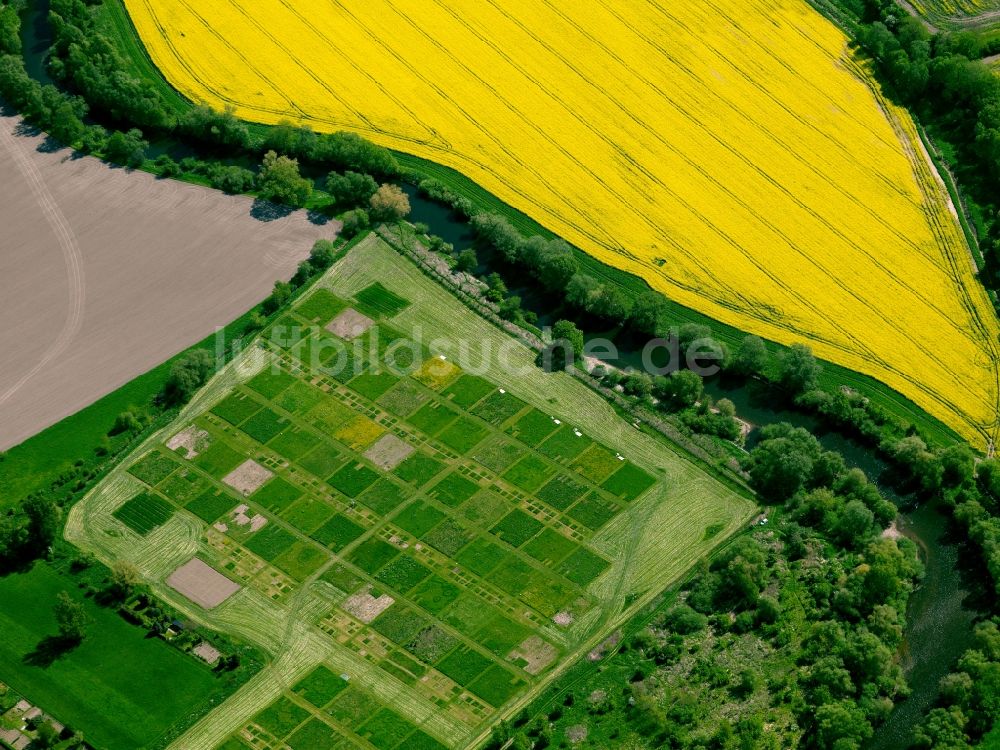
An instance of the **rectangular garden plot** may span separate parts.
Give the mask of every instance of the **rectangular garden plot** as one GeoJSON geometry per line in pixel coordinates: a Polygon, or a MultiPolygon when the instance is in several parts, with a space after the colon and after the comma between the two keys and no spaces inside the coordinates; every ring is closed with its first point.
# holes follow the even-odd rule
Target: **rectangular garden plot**
{"type": "Polygon", "coordinates": [[[234,425],[239,424],[259,411],[263,407],[256,400],[246,393],[236,391],[211,408],[212,412],[226,421],[234,425]]]}
{"type": "Polygon", "coordinates": [[[320,289],[309,296],[295,308],[296,314],[313,324],[325,325],[348,305],[326,289],[320,289]]]}
{"type": "Polygon", "coordinates": [[[269,510],[279,513],[292,505],[302,494],[301,490],[279,476],[273,479],[258,490],[254,497],[254,501],[269,510]]]}
{"type": "Polygon", "coordinates": [[[496,426],[500,426],[519,413],[527,406],[525,402],[502,390],[497,390],[471,409],[471,413],[496,426]]]}
{"type": "Polygon", "coordinates": [[[351,744],[338,731],[319,719],[313,718],[303,725],[284,741],[291,750],[315,750],[319,748],[328,748],[332,750],[336,748],[350,748],[351,744]]]}
{"type": "Polygon", "coordinates": [[[493,392],[497,389],[492,383],[478,376],[465,374],[461,376],[458,380],[443,391],[443,395],[457,405],[464,409],[468,409],[482,399],[488,394],[493,392]]]}
{"type": "Polygon", "coordinates": [[[270,367],[254,377],[246,383],[247,387],[255,391],[267,399],[272,400],[287,388],[296,382],[296,377],[282,370],[270,367]]]}
{"type": "Polygon", "coordinates": [[[237,501],[228,494],[220,490],[213,489],[205,492],[189,502],[184,508],[207,523],[211,523],[228,511],[232,509],[237,505],[237,501]]]}
{"type": "Polygon", "coordinates": [[[559,421],[536,409],[532,408],[528,413],[521,417],[509,428],[508,432],[517,438],[523,443],[529,446],[536,446],[560,427],[559,421]]]}
{"type": "Polygon", "coordinates": [[[350,388],[371,401],[375,401],[382,396],[399,381],[399,377],[389,372],[379,371],[368,371],[354,378],[349,384],[350,388]]]}
{"type": "Polygon", "coordinates": [[[387,289],[381,284],[376,282],[354,295],[355,299],[364,308],[384,317],[392,317],[400,313],[410,305],[410,301],[387,289]]]}
{"type": "Polygon", "coordinates": [[[350,498],[356,498],[378,480],[378,474],[373,470],[362,464],[355,464],[345,466],[328,479],[330,485],[343,494],[350,498]]]}
{"type": "Polygon", "coordinates": [[[238,591],[240,586],[198,558],[193,558],[175,570],[167,580],[167,584],[192,601],[206,609],[211,609],[219,605],[238,591]]]}
{"type": "Polygon", "coordinates": [[[182,468],[160,483],[159,490],[177,505],[185,505],[203,493],[210,490],[212,483],[191,468],[182,468]]]}
{"type": "Polygon", "coordinates": [[[514,547],[519,547],[540,531],[544,527],[541,522],[519,509],[514,509],[491,529],[491,532],[514,547]]]}
{"type": "Polygon", "coordinates": [[[429,493],[440,502],[450,507],[457,507],[469,499],[479,490],[479,486],[470,479],[457,472],[452,472],[430,489],[429,493]]]}
{"type": "Polygon", "coordinates": [[[224,477],[222,481],[243,496],[249,496],[258,490],[273,476],[273,472],[252,460],[246,460],[235,469],[224,477]]]}
{"type": "Polygon", "coordinates": [[[602,487],[611,494],[627,501],[633,501],[656,483],[655,478],[631,462],[625,461],[618,470],[602,483],[602,487]]]}
{"type": "Polygon", "coordinates": [[[322,708],[348,687],[348,682],[325,666],[321,665],[294,686],[293,691],[318,708],[322,708]]]}
{"type": "Polygon", "coordinates": [[[436,391],[441,391],[458,378],[462,373],[461,369],[442,355],[425,360],[412,376],[417,381],[436,391]]]}
{"type": "Polygon", "coordinates": [[[131,529],[141,535],[145,535],[165,523],[172,516],[173,508],[167,501],[156,495],[143,493],[129,500],[113,513],[114,517],[131,529]]]}
{"type": "Polygon", "coordinates": [[[593,440],[583,434],[577,429],[564,424],[538,447],[541,452],[557,460],[568,461],[577,457],[593,444],[593,440]]]}
{"type": "Polygon", "coordinates": [[[318,570],[328,559],[327,554],[307,541],[295,541],[292,546],[273,559],[273,565],[299,581],[304,580],[318,570]]]}
{"type": "Polygon", "coordinates": [[[319,542],[334,551],[338,552],[362,536],[365,532],[365,528],[344,515],[337,514],[310,535],[319,542]]]}
{"type": "Polygon", "coordinates": [[[442,430],[436,435],[439,441],[459,454],[463,455],[472,450],[490,434],[488,429],[481,423],[467,417],[461,416],[458,419],[442,430]]]}
{"type": "Polygon", "coordinates": [[[176,460],[158,451],[154,450],[147,454],[140,460],[129,467],[128,472],[145,483],[154,486],[171,474],[179,465],[176,460]]]}
{"type": "Polygon", "coordinates": [[[374,464],[385,471],[390,471],[394,469],[414,452],[414,448],[392,433],[383,436],[364,453],[365,457],[374,464]]]}

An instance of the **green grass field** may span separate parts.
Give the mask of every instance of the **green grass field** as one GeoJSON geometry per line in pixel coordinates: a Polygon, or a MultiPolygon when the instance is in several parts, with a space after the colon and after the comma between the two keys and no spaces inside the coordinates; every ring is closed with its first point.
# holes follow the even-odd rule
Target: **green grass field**
{"type": "Polygon", "coordinates": [[[43,563],[37,563],[30,572],[0,576],[0,672],[5,682],[66,724],[82,732],[93,746],[108,750],[134,750],[141,747],[155,747],[160,736],[189,722],[219,689],[219,680],[208,666],[156,639],[147,638],[146,630],[127,624],[114,610],[102,608],[75,592],[72,581],[43,563]],[[81,646],[50,659],[43,644],[45,638],[58,634],[52,608],[58,593],[68,589],[73,597],[83,602],[93,621],[81,646]]]}
{"type": "Polygon", "coordinates": [[[153,437],[72,511],[66,536],[105,559],[131,558],[163,597],[198,620],[255,642],[281,662],[294,662],[267,695],[246,689],[200,723],[176,745],[185,749],[254,741],[297,746],[325,736],[382,747],[466,747],[557,675],[591,643],[741,526],[755,507],[659,441],[623,422],[606,402],[567,374],[546,375],[533,365],[534,353],[468,310],[373,235],[354,248],[283,320],[308,329],[300,344],[262,342],[220,373],[169,428],[153,437]],[[241,584],[243,590],[212,611],[202,610],[160,582],[195,553],[241,584]],[[366,704],[363,722],[323,710],[280,686],[297,682],[321,664],[331,673],[349,676],[352,688],[333,702],[366,704]],[[374,325],[350,343],[360,374],[349,376],[324,368],[336,339],[324,326],[344,308],[365,308],[374,325]],[[192,424],[207,435],[192,460],[163,453],[163,442],[192,424]],[[240,494],[220,481],[249,458],[267,472],[240,494]],[[413,341],[413,367],[390,372],[377,358],[406,337],[413,341]],[[129,518],[146,537],[114,535],[104,531],[129,518]],[[458,366],[459,334],[472,362],[487,363],[474,374],[458,366]],[[150,519],[150,497],[172,511],[150,519]]]}

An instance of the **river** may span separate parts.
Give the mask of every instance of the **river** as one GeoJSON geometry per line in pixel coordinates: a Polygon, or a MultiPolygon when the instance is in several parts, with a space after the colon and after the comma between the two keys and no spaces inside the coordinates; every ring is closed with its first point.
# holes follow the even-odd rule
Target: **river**
{"type": "Polygon", "coordinates": [[[20,15],[21,21],[21,35],[26,71],[33,78],[44,84],[50,84],[54,83],[47,71],[46,62],[48,50],[51,45],[52,35],[48,22],[49,0],[30,0],[20,15]]]}

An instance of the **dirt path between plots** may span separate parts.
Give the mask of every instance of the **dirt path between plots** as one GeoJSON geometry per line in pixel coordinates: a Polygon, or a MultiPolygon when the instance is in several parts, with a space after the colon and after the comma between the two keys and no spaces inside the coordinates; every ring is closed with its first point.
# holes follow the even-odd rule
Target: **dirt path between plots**
{"type": "Polygon", "coordinates": [[[314,225],[302,211],[266,222],[251,217],[252,199],[109,167],[98,160],[46,148],[44,137],[25,133],[18,118],[0,115],[0,451],[8,448],[84,407],[227,324],[265,297],[276,279],[289,277],[317,238],[334,236],[336,224],[314,225]]]}

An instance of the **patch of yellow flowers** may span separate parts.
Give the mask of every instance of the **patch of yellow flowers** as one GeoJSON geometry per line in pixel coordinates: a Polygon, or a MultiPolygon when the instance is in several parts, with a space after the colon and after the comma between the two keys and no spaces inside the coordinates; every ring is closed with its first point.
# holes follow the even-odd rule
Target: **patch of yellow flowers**
{"type": "Polygon", "coordinates": [[[731,325],[783,343],[806,342],[822,357],[874,377],[898,390],[982,448],[997,428],[998,326],[943,188],[928,166],[912,121],[880,96],[852,58],[842,34],[801,0],[634,0],[621,4],[592,0],[211,0],[125,0],[152,58],[173,85],[191,99],[220,108],[230,104],[245,119],[269,123],[288,118],[324,131],[352,129],[382,144],[453,167],[590,254],[643,278],[673,299],[731,325]]]}

